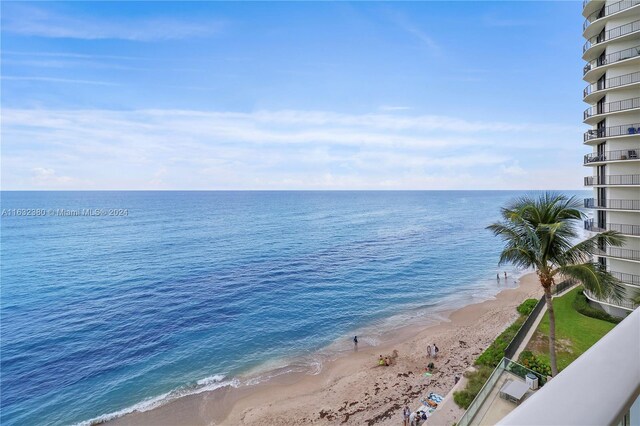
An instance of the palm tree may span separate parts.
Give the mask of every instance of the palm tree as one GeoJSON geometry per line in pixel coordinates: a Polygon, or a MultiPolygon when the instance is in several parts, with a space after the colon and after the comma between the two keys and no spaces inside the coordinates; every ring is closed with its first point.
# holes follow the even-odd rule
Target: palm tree
{"type": "Polygon", "coordinates": [[[576,198],[548,192],[536,198],[526,196],[515,200],[501,211],[502,220],[486,227],[504,240],[505,246],[500,256],[499,264],[510,263],[518,267],[535,269],[544,292],[549,318],[549,352],[552,375],[558,374],[556,357],[555,336],[555,316],[552,303],[551,290],[555,278],[559,276],[575,279],[583,284],[584,288],[596,296],[620,300],[624,294],[624,286],[600,265],[592,262],[592,256],[609,246],[621,246],[624,240],[619,234],[613,231],[602,232],[581,242],[575,224],[586,217],[580,209],[580,203],[576,198]]]}

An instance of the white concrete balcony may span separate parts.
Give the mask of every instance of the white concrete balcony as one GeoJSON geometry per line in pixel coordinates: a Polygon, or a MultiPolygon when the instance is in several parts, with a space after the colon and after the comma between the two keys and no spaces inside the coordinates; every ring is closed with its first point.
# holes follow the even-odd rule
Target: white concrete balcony
{"type": "Polygon", "coordinates": [[[629,175],[616,175],[594,176],[589,176],[584,178],[584,185],[587,186],[640,186],[640,174],[631,174],[629,175]]]}
{"type": "Polygon", "coordinates": [[[604,228],[601,227],[592,219],[584,221],[584,229],[593,232],[603,232],[608,230],[613,231],[619,232],[621,234],[629,236],[640,236],[640,225],[629,224],[607,223],[604,228]]]}
{"type": "Polygon", "coordinates": [[[608,163],[634,161],[640,161],[640,144],[637,147],[628,149],[607,151],[600,153],[591,153],[584,156],[584,165],[589,166],[596,166],[608,163]]]}
{"type": "Polygon", "coordinates": [[[599,2],[589,2],[585,5],[585,9],[588,7],[596,9],[587,16],[583,24],[583,37],[587,39],[596,35],[603,29],[608,18],[614,15],[621,17],[634,12],[630,9],[640,5],[640,0],[622,0],[605,6],[603,2],[599,4],[600,8],[597,7],[599,2]]]}
{"type": "Polygon", "coordinates": [[[598,297],[594,295],[587,290],[585,290],[584,293],[587,298],[592,301],[601,304],[605,304],[611,306],[617,307],[628,311],[632,311],[639,306],[630,300],[626,299],[618,300],[610,298],[604,298],[598,297]]]}
{"type": "Polygon", "coordinates": [[[627,273],[623,273],[615,271],[607,271],[621,282],[627,285],[635,286],[640,288],[640,275],[636,275],[627,273]]]}
{"type": "Polygon", "coordinates": [[[632,261],[636,262],[640,262],[640,250],[629,249],[617,247],[606,247],[606,249],[602,249],[595,251],[594,255],[601,257],[617,259],[632,261]]]}
{"type": "Polygon", "coordinates": [[[621,40],[633,37],[636,34],[640,34],[640,20],[635,20],[635,21],[609,29],[603,33],[590,38],[587,41],[583,46],[583,59],[588,61],[599,56],[604,50],[611,40],[621,40]]]}
{"type": "Polygon", "coordinates": [[[640,137],[640,123],[632,123],[615,126],[599,128],[597,129],[591,129],[584,133],[584,143],[588,143],[599,142],[605,139],[628,137],[640,137]]]}
{"type": "Polygon", "coordinates": [[[638,360],[638,349],[640,345],[640,310],[636,310],[627,317],[537,392],[497,423],[502,426],[545,425],[626,425],[635,424],[634,416],[639,405],[638,398],[640,394],[640,364],[638,360]],[[631,420],[628,416],[632,410],[631,420]]]}
{"type": "Polygon", "coordinates": [[[640,45],[638,45],[611,53],[601,57],[599,57],[588,62],[583,69],[583,79],[586,81],[594,81],[601,77],[606,71],[610,67],[615,64],[629,63],[630,64],[640,61],[640,45]]]}
{"type": "Polygon", "coordinates": [[[583,90],[583,101],[592,104],[594,104],[606,94],[611,91],[616,90],[640,88],[640,71],[630,73],[607,79],[603,81],[590,84],[583,90]]]}
{"type": "Polygon", "coordinates": [[[606,210],[629,211],[633,212],[640,211],[640,200],[628,199],[600,199],[588,198],[584,200],[584,207],[587,208],[599,210],[606,210]]]}
{"type": "Polygon", "coordinates": [[[607,103],[600,105],[591,107],[585,110],[583,114],[583,119],[586,124],[595,124],[603,118],[603,117],[619,113],[632,111],[635,110],[640,110],[640,97],[631,98],[607,103]]]}

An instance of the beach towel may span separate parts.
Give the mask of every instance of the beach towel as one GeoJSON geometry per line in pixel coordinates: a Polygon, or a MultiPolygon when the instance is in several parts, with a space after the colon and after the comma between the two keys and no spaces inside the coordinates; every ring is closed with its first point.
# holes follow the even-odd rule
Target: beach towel
{"type": "Polygon", "coordinates": [[[442,402],[443,398],[441,395],[431,392],[433,393],[430,393],[427,399],[433,401],[438,404],[442,402]]]}

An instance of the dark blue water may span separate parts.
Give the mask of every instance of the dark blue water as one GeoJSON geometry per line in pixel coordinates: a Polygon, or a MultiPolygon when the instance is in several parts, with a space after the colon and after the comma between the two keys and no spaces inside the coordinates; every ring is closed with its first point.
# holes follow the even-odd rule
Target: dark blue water
{"type": "Polygon", "coordinates": [[[500,242],[483,228],[498,217],[499,208],[519,192],[2,192],[2,209],[127,209],[126,216],[53,216],[31,217],[4,215],[1,230],[1,424],[70,424],[97,418],[102,415],[157,405],[178,396],[226,385],[241,386],[243,374],[291,365],[291,369],[317,369],[322,360],[317,351],[347,350],[353,333],[361,333],[364,343],[374,344],[384,328],[392,326],[394,315],[411,312],[423,315],[425,307],[468,302],[498,292],[495,278],[500,242]]]}

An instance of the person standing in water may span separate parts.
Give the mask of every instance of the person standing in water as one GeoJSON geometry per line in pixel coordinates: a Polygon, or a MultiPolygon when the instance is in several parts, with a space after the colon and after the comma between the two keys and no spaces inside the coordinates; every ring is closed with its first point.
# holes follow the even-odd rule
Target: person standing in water
{"type": "Polygon", "coordinates": [[[504,274],[505,282],[507,279],[507,273],[505,270],[504,274]]]}
{"type": "Polygon", "coordinates": [[[500,277],[498,272],[496,276],[497,278],[498,283],[500,281],[500,277]]]}
{"type": "Polygon", "coordinates": [[[354,344],[354,346],[357,350],[358,344],[358,340],[357,336],[354,336],[353,340],[354,344]]]}

